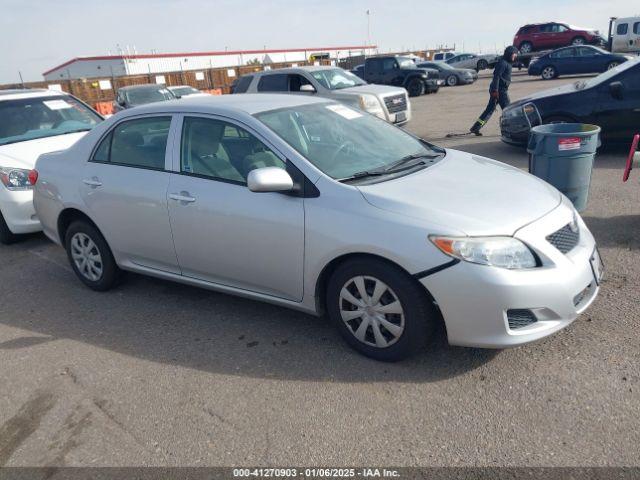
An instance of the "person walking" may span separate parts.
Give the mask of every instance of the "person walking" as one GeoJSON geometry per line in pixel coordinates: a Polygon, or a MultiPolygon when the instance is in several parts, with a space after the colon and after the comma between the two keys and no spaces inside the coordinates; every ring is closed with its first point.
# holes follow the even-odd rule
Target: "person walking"
{"type": "Polygon", "coordinates": [[[505,50],[503,55],[494,68],[493,79],[490,85],[490,98],[487,107],[470,129],[469,131],[479,136],[481,135],[480,130],[487,122],[496,109],[498,103],[503,111],[510,103],[508,93],[508,89],[511,82],[512,65],[515,61],[517,57],[518,51],[515,46],[508,46],[505,50]]]}

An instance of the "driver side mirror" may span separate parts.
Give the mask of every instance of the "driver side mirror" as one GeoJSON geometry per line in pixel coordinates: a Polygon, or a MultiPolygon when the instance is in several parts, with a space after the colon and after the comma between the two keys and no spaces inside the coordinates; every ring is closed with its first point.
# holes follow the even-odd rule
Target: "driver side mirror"
{"type": "Polygon", "coordinates": [[[316,89],[310,84],[303,84],[305,85],[301,85],[299,89],[300,92],[309,93],[316,93],[316,89]]]}
{"type": "Polygon", "coordinates": [[[623,94],[624,88],[623,84],[619,81],[618,81],[610,83],[609,86],[609,90],[610,94],[614,99],[621,100],[623,99],[623,94]]]}
{"type": "Polygon", "coordinates": [[[275,167],[264,167],[250,171],[247,178],[247,184],[250,191],[255,192],[287,192],[292,190],[294,186],[293,180],[287,171],[281,168],[275,167]]]}

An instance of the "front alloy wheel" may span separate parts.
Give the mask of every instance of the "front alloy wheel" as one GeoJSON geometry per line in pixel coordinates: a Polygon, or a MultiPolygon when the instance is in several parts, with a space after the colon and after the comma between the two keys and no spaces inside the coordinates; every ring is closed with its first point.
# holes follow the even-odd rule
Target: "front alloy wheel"
{"type": "Polygon", "coordinates": [[[611,61],[607,66],[607,70],[610,70],[617,67],[619,64],[619,63],[615,61],[611,61]]]}
{"type": "Polygon", "coordinates": [[[546,80],[550,80],[554,78],[555,78],[556,74],[554,67],[548,66],[543,69],[542,74],[542,78],[546,80]]]}
{"type": "Polygon", "coordinates": [[[379,348],[385,348],[396,343],[404,331],[405,320],[403,307],[395,292],[387,285],[379,279],[368,276],[358,276],[347,280],[340,293],[339,305],[341,317],[347,327],[357,340],[367,345],[379,348]]]}

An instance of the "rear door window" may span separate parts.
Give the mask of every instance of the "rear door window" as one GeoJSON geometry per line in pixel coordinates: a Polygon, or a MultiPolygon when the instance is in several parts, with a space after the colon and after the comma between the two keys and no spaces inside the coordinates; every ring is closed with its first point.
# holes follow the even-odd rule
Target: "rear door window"
{"type": "Polygon", "coordinates": [[[259,92],[287,92],[289,88],[288,79],[288,74],[273,74],[271,75],[266,75],[261,77],[257,88],[259,92]]]}
{"type": "Polygon", "coordinates": [[[551,58],[568,58],[576,56],[576,49],[574,48],[566,48],[568,49],[563,49],[555,52],[551,54],[550,55],[551,58]]]}
{"type": "Polygon", "coordinates": [[[147,169],[165,170],[165,158],[168,135],[172,117],[156,116],[147,118],[125,121],[117,125],[103,140],[95,152],[92,160],[96,162],[114,164],[147,169]]]}
{"type": "Polygon", "coordinates": [[[635,22],[633,28],[633,33],[636,34],[640,34],[640,22],[635,22]]]}

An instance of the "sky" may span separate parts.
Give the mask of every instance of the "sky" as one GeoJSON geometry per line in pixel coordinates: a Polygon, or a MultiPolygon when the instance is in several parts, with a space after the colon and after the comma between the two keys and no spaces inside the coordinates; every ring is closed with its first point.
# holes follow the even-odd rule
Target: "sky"
{"type": "Polygon", "coordinates": [[[570,24],[598,29],[606,36],[609,16],[630,16],[636,13],[630,0],[532,0],[525,2],[510,0],[475,1],[467,0],[295,0],[106,0],[90,2],[86,0],[0,0],[0,49],[0,84],[20,82],[19,71],[25,81],[41,81],[43,72],[76,56],[115,54],[117,47],[135,49],[137,53],[172,52],[284,48],[305,48],[361,45],[367,42],[369,19],[371,42],[384,51],[433,48],[443,45],[455,46],[458,51],[491,52],[510,44],[518,27],[527,23],[547,21],[564,21],[570,24]]]}

